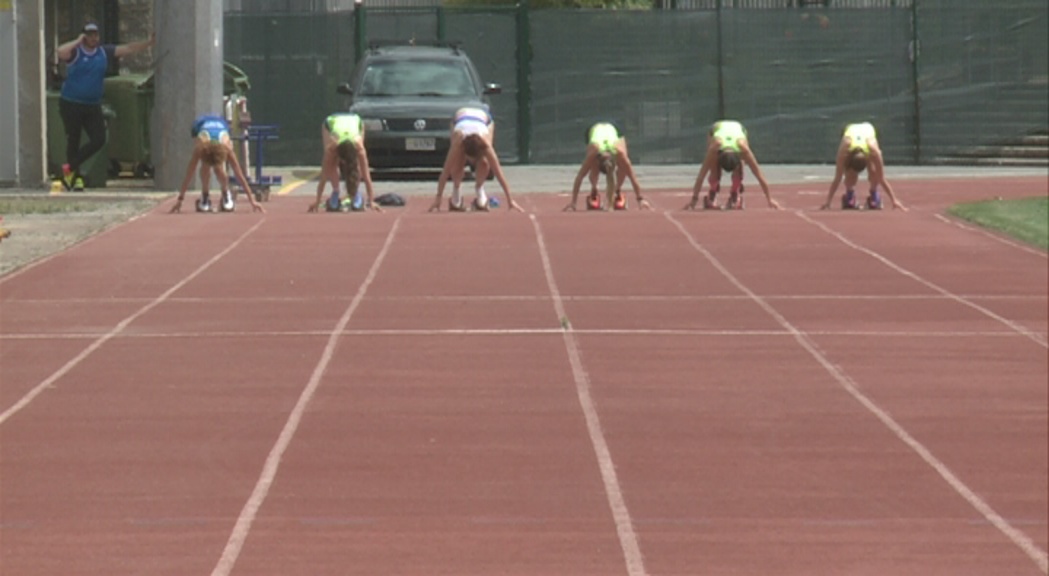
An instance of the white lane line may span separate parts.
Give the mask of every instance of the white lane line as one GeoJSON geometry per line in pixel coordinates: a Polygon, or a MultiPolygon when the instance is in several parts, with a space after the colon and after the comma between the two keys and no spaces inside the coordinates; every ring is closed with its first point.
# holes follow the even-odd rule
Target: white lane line
{"type": "MultiPolygon", "coordinates": [[[[449,329],[408,329],[362,329],[344,330],[339,335],[368,336],[504,336],[551,335],[563,333],[563,328],[449,329]]],[[[791,332],[783,330],[652,329],[577,328],[573,327],[572,332],[585,335],[636,336],[704,336],[737,337],[793,336],[791,332]]],[[[919,338],[980,338],[984,337],[1019,338],[1024,336],[1011,330],[991,331],[913,331],[833,330],[812,330],[800,332],[809,336],[919,338]]],[[[203,332],[135,333],[122,333],[115,336],[120,339],[284,338],[331,336],[330,330],[308,331],[225,331],[203,332]]],[[[101,332],[89,333],[63,333],[57,334],[35,333],[0,335],[0,341],[41,340],[78,340],[98,338],[101,332]]]]}
{"type": "Polygon", "coordinates": [[[108,341],[120,334],[126,327],[141,316],[167,300],[174,293],[196,278],[215,263],[240,245],[242,241],[260,227],[265,220],[260,220],[226,248],[214,256],[187,276],[153,300],[120,322],[112,329],[98,337],[82,351],[51,375],[31,390],[24,396],[0,415],[0,425],[4,424],[7,420],[30,404],[35,398],[69,372],[108,341]]]}
{"type": "Polygon", "coordinates": [[[1014,527],[994,510],[966,485],[940,460],[928,449],[904,429],[893,417],[860,391],[854,381],[841,369],[831,362],[805,334],[799,331],[784,317],[769,304],[747,287],[733,275],[708,251],[697,242],[681,223],[668,214],[667,218],[686,238],[690,244],[724,276],[739,289],[748,295],[782,326],[793,334],[797,342],[855,399],[877,418],[897,437],[916,453],[945,480],[948,484],[986,519],[1016,545],[1045,573],[1049,573],[1049,555],[1021,531],[1014,527]]]}
{"type": "Polygon", "coordinates": [[[308,405],[312,399],[333,356],[338,340],[377,274],[391,246],[403,216],[399,216],[394,222],[383,246],[352,301],[342,315],[335,327],[329,334],[328,341],[316,366],[307,384],[290,414],[276,442],[269,453],[260,476],[238,518],[221,556],[212,572],[212,576],[226,576],[230,574],[239,556],[258,511],[265,500],[277,473],[284,452],[290,444],[308,405]]]}
{"type": "Polygon", "coordinates": [[[1045,348],[1049,348],[1049,341],[1044,337],[1015,322],[1003,317],[988,309],[965,298],[955,294],[924,278],[896,264],[887,258],[874,251],[853,242],[840,233],[820,222],[814,220],[802,212],[796,210],[795,214],[800,218],[820,228],[851,248],[869,255],[897,272],[922,284],[957,302],[973,309],[1005,325],[1045,348]]]}
{"type": "Polygon", "coordinates": [[[998,242],[1045,259],[1049,258],[1049,254],[1045,252],[1007,239],[974,226],[967,225],[939,214],[933,214],[936,218],[945,223],[964,230],[981,234],[998,242]]]}
{"type": "MultiPolygon", "coordinates": [[[[561,300],[566,301],[636,302],[696,302],[719,301],[750,301],[746,296],[733,294],[713,295],[562,295],[561,300]]],[[[525,301],[546,302],[551,300],[550,295],[479,295],[459,294],[455,295],[438,295],[368,296],[366,300],[374,302],[454,302],[458,301],[481,302],[525,301]]],[[[243,304],[266,303],[300,303],[339,302],[352,300],[352,296],[327,295],[315,297],[296,296],[220,297],[171,297],[166,300],[170,303],[213,304],[239,303],[243,304]]],[[[769,294],[763,296],[765,300],[818,301],[898,301],[921,300],[953,300],[940,294],[813,294],[809,295],[769,294]]],[[[55,299],[15,298],[2,301],[7,304],[48,305],[85,304],[101,305],[149,302],[150,298],[71,298],[55,299]]],[[[999,294],[958,294],[963,298],[979,300],[1043,301],[1049,299],[1049,293],[1027,295],[999,294]]]]}
{"type": "Polygon", "coordinates": [[[599,466],[609,505],[613,516],[629,576],[642,576],[646,574],[639,544],[618,480],[611,454],[602,430],[597,409],[591,395],[589,377],[584,367],[576,338],[570,325],[566,321],[566,314],[553,273],[543,234],[535,215],[529,215],[535,231],[544,270],[556,313],[564,328],[563,338],[575,381],[576,389],[591,441],[599,466]]]}

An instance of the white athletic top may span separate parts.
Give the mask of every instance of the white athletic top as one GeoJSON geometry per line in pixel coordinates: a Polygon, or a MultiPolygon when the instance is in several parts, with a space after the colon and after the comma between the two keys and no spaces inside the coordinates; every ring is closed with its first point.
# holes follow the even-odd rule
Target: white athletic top
{"type": "Polygon", "coordinates": [[[491,118],[487,111],[477,108],[462,108],[455,113],[454,131],[462,134],[466,136],[475,134],[485,136],[490,132],[488,127],[491,122],[491,118]]]}

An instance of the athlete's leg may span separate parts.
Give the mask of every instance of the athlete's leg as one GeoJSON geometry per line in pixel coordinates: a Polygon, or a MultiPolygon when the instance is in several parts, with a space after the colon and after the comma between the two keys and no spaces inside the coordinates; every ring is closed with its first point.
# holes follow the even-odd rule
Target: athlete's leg
{"type": "Polygon", "coordinates": [[[732,209],[742,209],[743,205],[742,195],[743,189],[743,182],[744,174],[742,164],[738,165],[732,173],[732,183],[730,191],[730,197],[728,203],[728,207],[732,209]]]}
{"type": "Polygon", "coordinates": [[[715,164],[711,171],[708,179],[709,189],[707,196],[704,197],[704,208],[717,208],[716,197],[719,192],[721,175],[721,169],[719,165],[715,164]]]}
{"type": "Polygon", "coordinates": [[[842,209],[854,209],[858,207],[855,194],[855,188],[858,181],[859,175],[855,170],[847,169],[846,170],[844,181],[845,189],[845,193],[842,198],[842,209]]]}
{"type": "Polygon", "coordinates": [[[460,190],[465,170],[466,160],[465,155],[462,149],[464,136],[461,132],[453,132],[451,138],[450,146],[443,170],[445,177],[452,180],[453,188],[449,203],[449,210],[464,210],[460,190]]]}
{"type": "MultiPolygon", "coordinates": [[[[99,104],[98,106],[85,106],[83,114],[83,127],[88,137],[88,143],[76,153],[75,164],[74,172],[78,172],[83,163],[90,159],[103,148],[106,142],[106,123],[102,108],[99,104]]],[[[74,165],[73,161],[70,165],[74,165]]]]}
{"type": "Polygon", "coordinates": [[[474,172],[476,201],[474,206],[481,209],[487,208],[488,199],[484,185],[491,171],[491,166],[486,158],[482,157],[474,162],[475,168],[474,172]]]}
{"type": "Polygon", "coordinates": [[[878,188],[878,177],[874,169],[868,167],[869,194],[867,200],[867,207],[870,209],[878,210],[882,208],[882,204],[880,194],[878,188]]]}

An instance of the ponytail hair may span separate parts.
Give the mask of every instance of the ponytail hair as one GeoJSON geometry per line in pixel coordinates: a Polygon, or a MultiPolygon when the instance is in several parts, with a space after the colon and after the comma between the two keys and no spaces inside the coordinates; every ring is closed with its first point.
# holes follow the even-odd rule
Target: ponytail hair
{"type": "Polygon", "coordinates": [[[860,149],[857,149],[850,151],[846,164],[850,168],[856,172],[861,173],[866,169],[868,162],[867,155],[860,149]]]}
{"type": "Polygon", "coordinates": [[[740,165],[740,158],[737,152],[730,150],[721,150],[718,155],[719,165],[723,171],[731,173],[740,165]]]}
{"type": "Polygon", "coordinates": [[[220,166],[224,166],[227,161],[230,150],[227,146],[220,142],[213,141],[205,144],[201,156],[201,161],[206,165],[211,167],[220,166]]]}
{"type": "Polygon", "coordinates": [[[462,142],[464,153],[468,159],[471,159],[475,161],[479,160],[484,150],[486,143],[484,139],[478,134],[470,134],[465,137],[462,142]]]}

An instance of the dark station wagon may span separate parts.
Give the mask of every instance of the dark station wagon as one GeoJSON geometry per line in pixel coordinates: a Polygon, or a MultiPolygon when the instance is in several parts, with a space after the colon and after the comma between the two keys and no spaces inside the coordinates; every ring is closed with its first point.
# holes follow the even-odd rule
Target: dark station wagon
{"type": "Polygon", "coordinates": [[[352,97],[349,110],[362,118],[365,128],[365,140],[372,170],[441,169],[449,146],[451,120],[457,109],[468,106],[489,109],[488,95],[501,93],[501,87],[496,84],[483,84],[475,67],[467,55],[457,44],[428,46],[416,45],[373,45],[355,67],[349,83],[339,86],[338,92],[352,97]]]}

